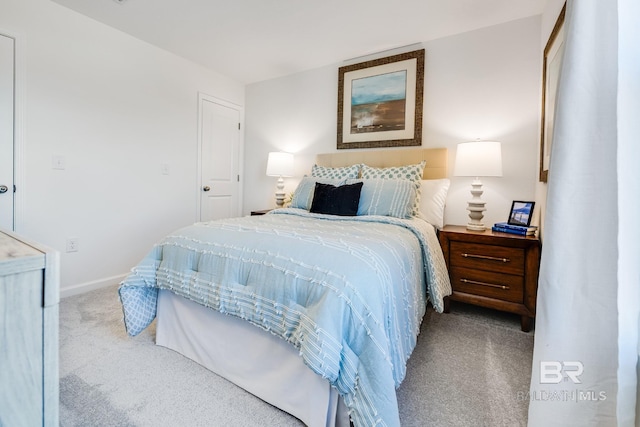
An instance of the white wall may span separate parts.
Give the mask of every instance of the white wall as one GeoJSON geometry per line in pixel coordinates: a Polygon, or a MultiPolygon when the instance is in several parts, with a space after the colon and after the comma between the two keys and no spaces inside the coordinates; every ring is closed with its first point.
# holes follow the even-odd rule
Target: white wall
{"type": "Polygon", "coordinates": [[[20,118],[19,131],[22,152],[18,188],[21,192],[17,232],[61,251],[61,279],[63,295],[72,293],[79,287],[89,288],[115,282],[140,260],[155,242],[167,233],[196,220],[197,176],[197,98],[200,91],[240,105],[244,105],[244,87],[239,83],[92,20],[47,0],[3,0],[0,6],[0,30],[18,38],[18,65],[20,118]],[[65,253],[66,237],[79,238],[79,252],[65,253]],[[52,170],[52,156],[64,156],[66,170],[52,170]],[[161,175],[162,163],[169,163],[170,175],[161,175]]]}
{"type": "Polygon", "coordinates": [[[245,133],[245,160],[244,212],[275,207],[276,178],[265,176],[268,151],[286,151],[294,153],[295,177],[285,179],[285,191],[289,192],[294,190],[295,186],[302,176],[309,173],[317,153],[336,151],[337,66],[332,65],[326,67],[247,86],[247,99],[245,113],[246,126],[245,133]]]}
{"type": "MultiPolygon", "coordinates": [[[[477,139],[501,141],[503,145],[504,177],[483,179],[488,211],[484,218],[486,225],[506,220],[512,200],[534,200],[537,177],[537,159],[541,77],[540,20],[538,16],[424,43],[426,51],[424,107],[423,147],[449,147],[449,172],[452,173],[456,143],[477,139]]],[[[246,90],[245,181],[245,211],[274,207],[275,180],[265,176],[266,159],[268,151],[281,150],[295,152],[296,176],[286,181],[287,190],[293,190],[301,177],[309,172],[317,153],[336,151],[337,73],[341,64],[333,64],[322,68],[274,80],[249,85],[246,90]]],[[[452,184],[447,203],[446,222],[453,224],[465,224],[468,218],[467,201],[470,197],[470,178],[452,177],[452,184]]]]}

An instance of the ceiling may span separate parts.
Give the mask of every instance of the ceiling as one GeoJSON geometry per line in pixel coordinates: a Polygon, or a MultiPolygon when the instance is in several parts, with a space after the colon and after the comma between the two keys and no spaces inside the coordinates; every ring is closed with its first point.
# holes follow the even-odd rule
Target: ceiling
{"type": "Polygon", "coordinates": [[[226,0],[52,0],[57,3],[119,30],[202,65],[245,84],[271,79],[387,50],[427,41],[542,13],[546,0],[322,0],[226,0]]]}

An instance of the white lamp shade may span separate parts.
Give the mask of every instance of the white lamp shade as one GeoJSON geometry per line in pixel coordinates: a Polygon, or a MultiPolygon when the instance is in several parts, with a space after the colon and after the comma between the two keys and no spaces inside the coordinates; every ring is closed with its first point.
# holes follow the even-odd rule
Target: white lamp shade
{"type": "Polygon", "coordinates": [[[454,168],[454,176],[464,176],[483,177],[502,176],[502,166],[501,143],[493,141],[477,141],[473,142],[458,143],[454,168]]]}
{"type": "Polygon", "coordinates": [[[293,154],[284,152],[269,152],[268,157],[266,175],[269,176],[276,176],[289,177],[293,176],[294,163],[293,162],[293,154]]]}

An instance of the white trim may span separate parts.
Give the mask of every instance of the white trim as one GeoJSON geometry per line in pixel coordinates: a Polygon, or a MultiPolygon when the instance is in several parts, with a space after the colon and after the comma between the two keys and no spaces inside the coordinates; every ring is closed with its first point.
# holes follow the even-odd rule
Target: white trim
{"type": "Polygon", "coordinates": [[[118,275],[105,278],[93,281],[66,287],[60,290],[60,299],[65,298],[76,295],[81,294],[109,286],[117,284],[124,280],[128,276],[128,272],[124,274],[118,275]]]}
{"type": "Polygon", "coordinates": [[[13,183],[18,190],[14,195],[13,206],[14,206],[13,219],[13,231],[17,232],[21,232],[21,224],[24,202],[24,195],[25,172],[24,167],[25,163],[24,148],[25,118],[24,109],[25,101],[25,72],[26,68],[25,64],[24,45],[24,37],[20,34],[0,27],[0,34],[14,40],[14,132],[13,136],[14,140],[14,174],[13,183]]]}
{"type": "Polygon", "coordinates": [[[15,37],[14,64],[15,68],[14,119],[14,180],[17,190],[14,194],[14,229],[18,232],[22,230],[22,221],[24,209],[24,203],[26,191],[26,169],[25,142],[26,116],[25,112],[26,106],[26,51],[24,37],[15,37]]]}
{"type": "Polygon", "coordinates": [[[196,186],[195,184],[196,192],[196,199],[195,222],[200,222],[201,196],[200,192],[202,169],[202,154],[201,156],[202,148],[202,102],[206,95],[198,91],[197,110],[197,157],[196,186]]]}

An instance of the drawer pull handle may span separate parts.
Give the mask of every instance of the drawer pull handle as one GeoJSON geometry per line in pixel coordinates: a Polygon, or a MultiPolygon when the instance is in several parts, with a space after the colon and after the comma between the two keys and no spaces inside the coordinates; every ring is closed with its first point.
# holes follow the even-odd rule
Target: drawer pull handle
{"type": "Polygon", "coordinates": [[[505,263],[510,262],[510,258],[503,258],[495,257],[480,255],[470,254],[466,253],[462,253],[461,255],[466,258],[473,258],[489,260],[495,261],[499,261],[505,263]]]}
{"type": "Polygon", "coordinates": [[[498,285],[484,282],[476,281],[462,278],[461,280],[460,278],[460,282],[479,285],[484,286],[502,289],[505,290],[510,290],[509,286],[502,285],[498,285]]]}

